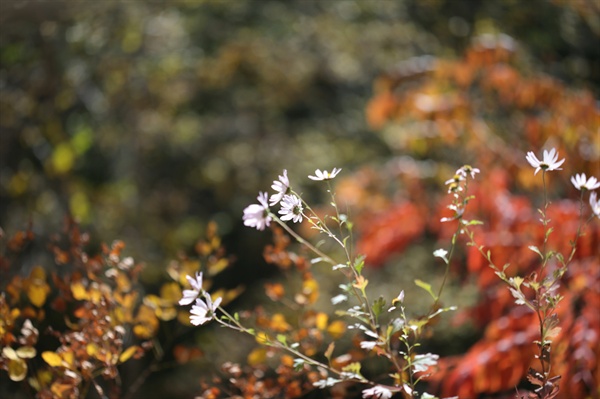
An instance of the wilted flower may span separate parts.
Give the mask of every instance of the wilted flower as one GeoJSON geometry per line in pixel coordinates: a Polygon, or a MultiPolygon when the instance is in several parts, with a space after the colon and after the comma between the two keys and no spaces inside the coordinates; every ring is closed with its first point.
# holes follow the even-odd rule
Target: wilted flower
{"type": "Polygon", "coordinates": [[[592,211],[596,217],[600,218],[600,200],[597,199],[597,193],[593,191],[590,195],[589,202],[592,209],[592,211]]]}
{"type": "Polygon", "coordinates": [[[198,326],[203,324],[209,321],[214,317],[216,311],[222,300],[221,296],[213,302],[210,294],[206,293],[204,295],[204,302],[201,298],[197,298],[195,304],[192,308],[190,312],[190,322],[194,325],[198,326]]]}
{"type": "Polygon", "coordinates": [[[301,222],[303,217],[302,212],[303,211],[302,202],[300,198],[294,195],[285,195],[281,203],[281,208],[278,213],[282,215],[281,220],[286,221],[291,220],[295,223],[301,222]]]}
{"type": "Polygon", "coordinates": [[[532,151],[528,152],[526,158],[530,165],[536,169],[534,174],[538,173],[540,169],[545,171],[558,170],[562,170],[559,168],[565,160],[564,158],[558,162],[558,154],[555,148],[553,148],[549,151],[545,150],[543,152],[543,158],[540,162],[532,151]]]}
{"type": "Polygon", "coordinates": [[[388,399],[392,397],[392,391],[380,385],[378,385],[371,388],[365,389],[362,392],[362,397],[365,398],[384,399],[388,399]]]}
{"type": "Polygon", "coordinates": [[[287,170],[283,169],[283,175],[279,175],[279,180],[275,180],[272,185],[271,188],[277,192],[271,196],[269,202],[271,206],[273,206],[281,201],[284,195],[288,194],[289,190],[289,180],[287,174],[287,170]]]}
{"type": "Polygon", "coordinates": [[[191,304],[198,296],[202,290],[202,272],[197,272],[195,278],[190,276],[186,276],[187,281],[189,282],[192,289],[186,290],[183,291],[183,297],[178,303],[183,306],[191,304]]]}
{"type": "Polygon", "coordinates": [[[329,180],[335,178],[337,175],[342,169],[334,168],[331,173],[330,173],[325,170],[322,171],[318,169],[315,171],[315,175],[309,175],[308,178],[312,180],[318,181],[329,180]]]}
{"type": "Polygon", "coordinates": [[[265,227],[270,225],[270,221],[272,220],[267,201],[268,197],[267,193],[260,192],[257,198],[260,204],[252,204],[245,208],[243,217],[244,225],[250,227],[254,227],[258,230],[264,230],[265,227]]]}
{"type": "Polygon", "coordinates": [[[571,177],[571,181],[575,188],[579,190],[583,190],[584,189],[589,190],[593,190],[600,187],[600,182],[598,182],[596,177],[591,176],[587,180],[585,173],[577,174],[571,177]]]}

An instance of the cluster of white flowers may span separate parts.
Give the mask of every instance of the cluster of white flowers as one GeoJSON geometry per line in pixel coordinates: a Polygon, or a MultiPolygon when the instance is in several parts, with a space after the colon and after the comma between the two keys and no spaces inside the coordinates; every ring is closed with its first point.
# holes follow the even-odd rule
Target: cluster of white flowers
{"type": "MultiPolygon", "coordinates": [[[[260,192],[257,198],[259,203],[250,205],[245,208],[243,212],[243,217],[244,225],[261,230],[269,226],[274,216],[271,212],[270,207],[280,204],[281,208],[278,212],[282,221],[291,221],[295,223],[300,223],[305,216],[303,202],[301,198],[292,191],[289,179],[287,175],[287,170],[283,170],[283,174],[279,176],[278,180],[275,180],[271,186],[275,193],[271,195],[267,202],[268,194],[260,192]]],[[[309,179],[317,181],[331,180],[337,176],[342,169],[335,168],[330,172],[317,169],[314,175],[308,175],[309,179]]]]}
{"type": "MultiPolygon", "coordinates": [[[[560,167],[566,159],[558,160],[558,152],[554,147],[550,151],[544,150],[542,161],[538,160],[534,153],[530,151],[527,154],[526,159],[535,170],[535,174],[541,170],[545,171],[562,170],[560,167]]],[[[600,188],[600,183],[596,177],[590,176],[588,179],[585,173],[573,175],[570,180],[576,189],[580,191],[591,191],[600,188]]],[[[598,201],[596,192],[592,192],[589,197],[589,201],[592,211],[595,216],[600,218],[600,202],[598,201]]]]}
{"type": "Polygon", "coordinates": [[[201,325],[211,320],[216,316],[216,312],[222,300],[221,296],[213,302],[212,298],[208,292],[204,291],[202,287],[203,277],[202,273],[198,272],[195,277],[186,276],[191,288],[183,291],[183,296],[179,303],[180,305],[185,306],[190,304],[195,301],[190,312],[190,322],[196,326],[201,325]]]}
{"type": "Polygon", "coordinates": [[[445,182],[446,185],[449,185],[448,193],[455,193],[459,192],[463,190],[461,183],[465,181],[469,174],[473,180],[476,174],[481,172],[480,170],[469,165],[464,165],[456,171],[454,176],[450,179],[445,182]]]}

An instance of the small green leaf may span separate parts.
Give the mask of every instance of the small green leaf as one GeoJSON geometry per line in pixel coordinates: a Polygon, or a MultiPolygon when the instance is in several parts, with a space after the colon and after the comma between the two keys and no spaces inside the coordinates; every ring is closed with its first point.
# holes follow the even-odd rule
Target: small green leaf
{"type": "Polygon", "coordinates": [[[540,256],[541,259],[545,258],[544,257],[540,250],[539,250],[537,246],[533,245],[531,245],[527,247],[532,251],[536,253],[540,256]]]}
{"type": "Polygon", "coordinates": [[[431,285],[419,279],[417,279],[414,281],[417,286],[423,289],[429,293],[435,301],[436,300],[438,299],[436,295],[432,290],[431,285]]]}
{"type": "Polygon", "coordinates": [[[356,259],[355,258],[354,267],[359,275],[364,267],[365,263],[364,264],[365,257],[364,255],[360,255],[356,259]]]}
{"type": "Polygon", "coordinates": [[[376,317],[377,317],[382,313],[386,303],[385,299],[381,296],[374,301],[372,309],[376,317]]]}
{"type": "Polygon", "coordinates": [[[285,346],[287,346],[287,338],[286,336],[282,334],[278,334],[276,337],[277,341],[284,345],[285,346]]]}

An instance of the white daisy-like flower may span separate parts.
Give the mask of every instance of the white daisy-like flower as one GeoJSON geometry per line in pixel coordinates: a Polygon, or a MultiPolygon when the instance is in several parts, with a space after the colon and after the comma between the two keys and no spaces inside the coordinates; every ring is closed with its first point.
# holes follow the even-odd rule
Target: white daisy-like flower
{"type": "Polygon", "coordinates": [[[283,169],[283,175],[280,175],[278,180],[273,181],[271,188],[277,192],[271,196],[269,202],[271,206],[273,206],[278,203],[283,199],[284,195],[289,194],[289,186],[290,188],[289,180],[287,174],[287,170],[283,169]]]}
{"type": "Polygon", "coordinates": [[[577,174],[571,177],[571,181],[577,190],[592,190],[596,189],[600,187],[600,182],[598,182],[597,177],[591,176],[587,180],[585,173],[581,174],[577,174]]]}
{"type": "MultiPolygon", "coordinates": [[[[459,174],[457,170],[457,172],[452,178],[447,180],[445,183],[445,185],[454,184],[452,183],[457,184],[460,182],[465,180],[465,176],[463,174],[459,174]]],[[[460,169],[459,170],[460,172],[460,169]]]]}
{"type": "Polygon", "coordinates": [[[320,169],[316,169],[314,177],[313,175],[309,175],[308,178],[312,180],[317,181],[330,180],[336,177],[342,169],[340,168],[334,168],[331,172],[331,173],[325,170],[321,171],[320,169]]]}
{"type": "Polygon", "coordinates": [[[600,218],[600,201],[597,197],[597,193],[595,191],[590,194],[589,202],[592,209],[592,211],[596,217],[600,218]]]}
{"type": "Polygon", "coordinates": [[[537,158],[534,153],[530,151],[527,154],[526,158],[530,165],[536,169],[534,174],[537,174],[541,170],[547,171],[556,170],[563,170],[559,167],[564,163],[565,159],[558,161],[558,153],[554,147],[550,151],[544,150],[543,153],[543,158],[540,162],[537,158]]]}
{"type": "Polygon", "coordinates": [[[222,300],[220,296],[213,302],[209,293],[205,293],[204,298],[204,302],[201,298],[197,298],[195,304],[192,308],[190,312],[190,322],[196,326],[201,325],[213,319],[215,316],[216,311],[222,300]]]}
{"type": "Polygon", "coordinates": [[[389,389],[380,385],[378,385],[371,388],[365,389],[362,392],[362,397],[365,398],[384,399],[388,399],[392,397],[392,391],[389,389]]]}
{"type": "Polygon", "coordinates": [[[244,225],[250,227],[254,227],[258,230],[264,230],[265,227],[270,225],[272,217],[269,211],[269,207],[267,201],[268,197],[267,193],[260,192],[257,198],[260,204],[252,204],[245,208],[243,217],[244,225]]]}
{"type": "Polygon", "coordinates": [[[388,310],[388,312],[391,312],[397,308],[395,305],[398,303],[403,303],[405,294],[403,290],[401,290],[401,291],[397,297],[392,300],[392,305],[388,310]]]}
{"type": "Polygon", "coordinates": [[[456,172],[456,174],[462,176],[466,178],[467,174],[469,174],[474,180],[476,173],[480,173],[480,169],[476,168],[471,167],[473,166],[467,165],[462,166],[464,167],[459,168],[456,172]]]}
{"type": "Polygon", "coordinates": [[[183,297],[178,303],[183,306],[191,304],[199,295],[202,290],[202,281],[203,279],[202,272],[197,272],[195,277],[185,276],[190,285],[191,289],[187,289],[183,291],[183,297]]]}
{"type": "Polygon", "coordinates": [[[302,221],[303,217],[303,209],[302,202],[300,198],[294,195],[285,195],[281,202],[281,208],[278,213],[281,214],[281,220],[284,221],[292,220],[294,223],[298,223],[302,221]]]}

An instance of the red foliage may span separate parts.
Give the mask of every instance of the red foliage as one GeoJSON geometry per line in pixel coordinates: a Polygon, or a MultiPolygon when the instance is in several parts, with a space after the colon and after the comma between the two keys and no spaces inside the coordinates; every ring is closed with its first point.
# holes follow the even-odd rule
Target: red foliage
{"type": "Polygon", "coordinates": [[[415,205],[409,202],[405,202],[396,204],[386,211],[371,217],[368,223],[361,224],[362,228],[359,231],[361,238],[358,244],[358,249],[359,253],[366,255],[367,263],[372,266],[381,266],[386,259],[394,252],[400,252],[409,244],[422,235],[425,229],[425,216],[421,210],[415,205]]]}

